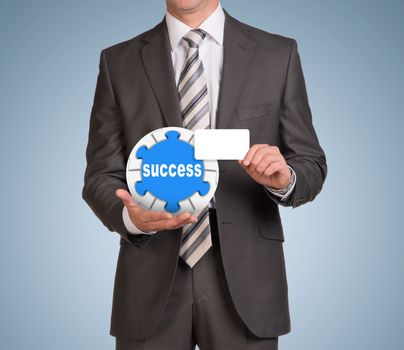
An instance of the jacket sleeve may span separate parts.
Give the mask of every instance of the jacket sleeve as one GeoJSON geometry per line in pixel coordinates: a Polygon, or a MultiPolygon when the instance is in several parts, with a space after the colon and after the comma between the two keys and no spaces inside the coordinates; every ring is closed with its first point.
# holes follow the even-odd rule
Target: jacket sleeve
{"type": "Polygon", "coordinates": [[[119,107],[115,98],[108,70],[106,53],[103,49],[100,56],[99,71],[89,125],[88,142],[86,152],[86,158],[87,164],[84,176],[84,185],[82,191],[82,197],[101,221],[110,231],[119,233],[121,237],[132,244],[139,246],[145,245],[151,237],[143,234],[133,235],[126,229],[122,217],[123,203],[115,194],[116,189],[122,188],[128,190],[126,182],[126,170],[125,147],[123,139],[123,129],[119,107]]]}
{"type": "Polygon", "coordinates": [[[312,121],[312,116],[308,101],[304,77],[296,41],[292,38],[287,74],[282,102],[280,120],[280,150],[288,164],[295,170],[296,176],[296,183],[293,193],[287,200],[282,202],[279,198],[266,190],[266,193],[277,203],[283,206],[291,206],[294,208],[313,200],[321,190],[327,174],[327,170],[326,157],[323,150],[320,145],[312,121]]]}

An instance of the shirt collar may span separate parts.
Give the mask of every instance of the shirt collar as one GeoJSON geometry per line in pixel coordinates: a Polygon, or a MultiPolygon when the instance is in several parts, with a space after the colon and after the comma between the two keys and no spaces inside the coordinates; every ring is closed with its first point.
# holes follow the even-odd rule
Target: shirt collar
{"type": "MultiPolygon", "coordinates": [[[[212,14],[200,24],[199,28],[205,30],[219,45],[223,45],[223,40],[224,26],[225,16],[222,8],[220,2],[219,2],[218,6],[212,14]]],[[[167,11],[165,16],[171,47],[173,51],[177,46],[185,34],[189,31],[193,29],[173,16],[167,11]]]]}

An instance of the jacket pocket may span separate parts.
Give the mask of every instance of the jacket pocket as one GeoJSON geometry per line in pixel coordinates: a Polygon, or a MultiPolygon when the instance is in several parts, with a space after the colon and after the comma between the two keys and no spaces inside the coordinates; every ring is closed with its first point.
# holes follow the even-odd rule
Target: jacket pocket
{"type": "Polygon", "coordinates": [[[262,105],[249,107],[245,108],[245,107],[237,109],[237,115],[239,120],[247,120],[273,115],[279,115],[280,105],[278,101],[271,102],[273,103],[262,105]]]}
{"type": "Polygon", "coordinates": [[[266,239],[278,240],[279,241],[284,242],[284,236],[282,224],[279,215],[278,216],[278,220],[275,220],[275,218],[268,219],[266,218],[260,218],[259,221],[259,231],[261,236],[266,239]]]}

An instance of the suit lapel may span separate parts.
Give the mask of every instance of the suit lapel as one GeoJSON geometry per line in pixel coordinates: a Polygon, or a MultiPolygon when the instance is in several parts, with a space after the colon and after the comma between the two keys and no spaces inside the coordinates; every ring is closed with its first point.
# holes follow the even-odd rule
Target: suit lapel
{"type": "MultiPolygon", "coordinates": [[[[254,53],[255,46],[255,42],[246,37],[246,33],[242,31],[241,25],[224,10],[225,16],[224,36],[223,41],[224,50],[222,74],[219,93],[217,114],[216,119],[216,128],[227,128],[234,113],[254,53]]],[[[179,101],[172,63],[168,33],[165,18],[157,25],[154,31],[150,32],[144,39],[147,43],[141,50],[141,54],[145,70],[166,122],[168,126],[177,126],[182,127],[182,121],[179,101]]]]}
{"type": "Polygon", "coordinates": [[[224,50],[222,74],[219,93],[216,128],[227,128],[233,116],[245,80],[254,54],[255,42],[248,38],[242,29],[240,24],[224,10],[225,16],[225,20],[223,44],[224,50]]]}
{"type": "Polygon", "coordinates": [[[149,80],[166,122],[168,126],[177,126],[182,127],[182,122],[179,102],[172,63],[168,33],[164,16],[162,21],[156,26],[155,31],[151,32],[148,36],[143,39],[148,42],[141,50],[141,54],[144,66],[149,80]]]}

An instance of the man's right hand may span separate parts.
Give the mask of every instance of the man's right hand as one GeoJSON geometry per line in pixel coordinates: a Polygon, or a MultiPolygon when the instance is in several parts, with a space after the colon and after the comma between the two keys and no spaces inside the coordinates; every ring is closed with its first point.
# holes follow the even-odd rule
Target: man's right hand
{"type": "Polygon", "coordinates": [[[129,216],[135,226],[144,232],[167,230],[173,230],[181,227],[189,223],[193,223],[197,221],[196,217],[187,212],[182,213],[176,216],[163,211],[153,211],[144,209],[134,202],[133,198],[129,192],[123,189],[117,189],[115,193],[117,197],[121,199],[128,211],[129,216]]]}

